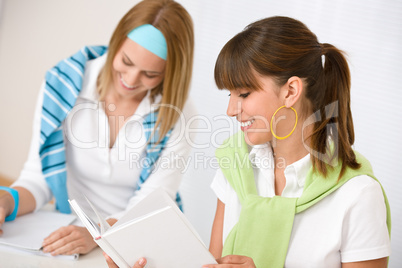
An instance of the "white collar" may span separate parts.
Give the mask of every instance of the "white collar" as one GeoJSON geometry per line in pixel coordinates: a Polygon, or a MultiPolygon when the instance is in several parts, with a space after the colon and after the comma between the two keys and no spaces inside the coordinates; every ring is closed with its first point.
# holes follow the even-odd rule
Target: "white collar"
{"type": "Polygon", "coordinates": [[[289,174],[293,171],[297,181],[299,187],[303,188],[305,183],[306,177],[312,165],[310,157],[310,154],[307,154],[307,155],[295,162],[285,168],[285,175],[288,179],[289,174]]]}
{"type": "MultiPolygon", "coordinates": [[[[270,142],[267,143],[253,146],[250,151],[249,158],[253,166],[262,170],[269,172],[274,172],[274,163],[273,152],[270,142]]],[[[310,154],[308,154],[302,158],[291,164],[286,166],[285,171],[285,176],[287,180],[287,185],[291,181],[296,181],[299,188],[303,188],[305,183],[306,176],[312,166],[310,158],[310,154]]]]}

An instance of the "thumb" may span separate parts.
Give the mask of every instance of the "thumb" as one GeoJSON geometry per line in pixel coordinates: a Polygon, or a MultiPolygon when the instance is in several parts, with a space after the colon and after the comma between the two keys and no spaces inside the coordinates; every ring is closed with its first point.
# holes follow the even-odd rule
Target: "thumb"
{"type": "Polygon", "coordinates": [[[134,268],[141,268],[145,267],[145,266],[147,262],[148,261],[144,258],[140,258],[135,264],[133,267],[134,268]]]}

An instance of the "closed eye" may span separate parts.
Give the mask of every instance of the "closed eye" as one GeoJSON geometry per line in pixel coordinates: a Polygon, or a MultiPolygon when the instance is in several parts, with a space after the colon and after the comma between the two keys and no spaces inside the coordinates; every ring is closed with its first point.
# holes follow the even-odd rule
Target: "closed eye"
{"type": "Polygon", "coordinates": [[[244,98],[248,97],[250,94],[250,92],[246,92],[248,93],[239,94],[239,97],[244,98]]]}
{"type": "Polygon", "coordinates": [[[133,66],[134,64],[128,56],[123,52],[122,61],[125,65],[129,66],[133,66]]]}
{"type": "Polygon", "coordinates": [[[147,78],[154,78],[160,75],[161,74],[150,74],[146,72],[144,73],[147,78]]]}
{"type": "Polygon", "coordinates": [[[133,66],[133,63],[130,61],[131,62],[127,61],[124,57],[122,60],[125,65],[129,66],[133,66]]]}

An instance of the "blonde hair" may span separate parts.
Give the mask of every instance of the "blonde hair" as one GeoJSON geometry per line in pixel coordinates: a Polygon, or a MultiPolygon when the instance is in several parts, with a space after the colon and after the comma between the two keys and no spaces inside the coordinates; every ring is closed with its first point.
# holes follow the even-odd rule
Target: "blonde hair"
{"type": "Polygon", "coordinates": [[[144,24],[151,24],[162,32],[167,42],[167,56],[165,73],[165,77],[161,84],[151,90],[151,100],[153,103],[156,95],[162,95],[158,116],[155,127],[159,126],[159,140],[163,138],[166,134],[174,125],[180,116],[175,108],[182,112],[182,110],[188,95],[192,72],[194,43],[193,23],[191,18],[187,11],[179,4],[172,0],[143,0],[126,13],[117,26],[110,40],[106,62],[98,77],[98,92],[100,100],[104,100],[105,96],[113,81],[113,60],[126,38],[128,33],[135,28],[144,24]]]}

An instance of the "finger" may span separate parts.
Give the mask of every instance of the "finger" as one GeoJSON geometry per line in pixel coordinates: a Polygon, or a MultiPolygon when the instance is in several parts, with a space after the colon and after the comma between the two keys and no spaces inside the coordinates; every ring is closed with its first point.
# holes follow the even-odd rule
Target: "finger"
{"type": "Polygon", "coordinates": [[[210,264],[206,265],[203,265],[202,268],[227,268],[240,267],[237,264],[233,265],[234,264],[210,264]]]}
{"type": "Polygon", "coordinates": [[[78,253],[83,253],[85,250],[85,245],[78,242],[80,241],[74,241],[61,245],[54,249],[50,251],[50,253],[52,256],[63,255],[70,255],[78,253]]]}
{"type": "Polygon", "coordinates": [[[103,253],[103,254],[105,258],[109,268],[118,268],[118,267],[108,255],[104,252],[103,253]]]}
{"type": "Polygon", "coordinates": [[[4,224],[6,216],[6,213],[4,208],[2,207],[0,207],[0,227],[4,224]]]}
{"type": "Polygon", "coordinates": [[[76,241],[80,239],[80,238],[79,234],[72,229],[68,229],[60,228],[63,230],[60,230],[60,229],[52,234],[50,238],[44,241],[43,251],[46,253],[51,253],[52,255],[56,255],[65,254],[69,251],[73,251],[72,250],[80,245],[79,241],[76,241]]]}
{"type": "Polygon", "coordinates": [[[134,268],[141,268],[145,267],[145,266],[147,262],[145,258],[140,258],[135,264],[133,267],[134,268]]]}
{"type": "Polygon", "coordinates": [[[70,233],[66,236],[49,245],[48,245],[43,248],[44,252],[51,252],[52,255],[62,255],[60,254],[68,255],[77,254],[75,253],[84,254],[88,253],[97,246],[91,235],[85,227],[72,226],[70,233]]]}
{"type": "Polygon", "coordinates": [[[228,255],[219,259],[217,259],[217,262],[220,264],[245,264],[250,258],[245,256],[237,255],[228,255]]]}
{"type": "Polygon", "coordinates": [[[65,236],[51,244],[49,244],[43,248],[43,252],[49,252],[53,255],[58,255],[62,254],[66,255],[77,254],[75,253],[85,254],[89,252],[97,246],[91,235],[85,227],[72,226],[68,228],[69,234],[65,236]]]}
{"type": "Polygon", "coordinates": [[[53,232],[47,237],[44,240],[42,244],[42,247],[46,247],[46,246],[51,244],[63,238],[64,237],[69,235],[70,232],[71,234],[72,228],[69,226],[65,226],[67,227],[62,227],[57,230],[53,232]]]}
{"type": "Polygon", "coordinates": [[[70,241],[67,240],[67,238],[62,238],[58,240],[57,240],[52,243],[48,244],[47,245],[43,247],[43,252],[48,253],[52,253],[53,255],[56,251],[60,252],[59,248],[60,249],[61,248],[70,242],[70,241]]]}
{"type": "MultiPolygon", "coordinates": [[[[118,267],[108,255],[104,252],[103,251],[103,255],[105,258],[109,268],[118,268],[118,267]]],[[[133,267],[134,268],[141,268],[145,267],[145,266],[147,262],[145,258],[140,258],[135,264],[133,267]]]]}

